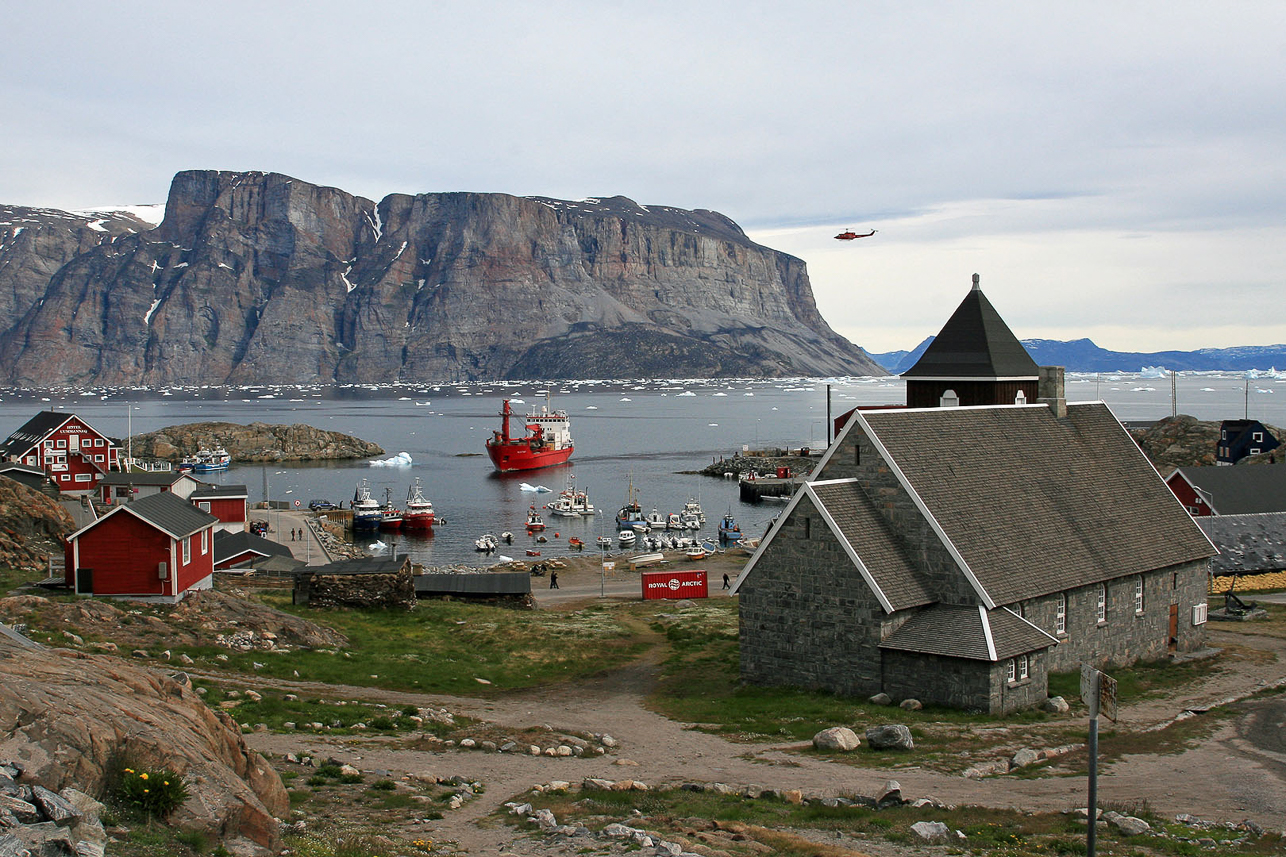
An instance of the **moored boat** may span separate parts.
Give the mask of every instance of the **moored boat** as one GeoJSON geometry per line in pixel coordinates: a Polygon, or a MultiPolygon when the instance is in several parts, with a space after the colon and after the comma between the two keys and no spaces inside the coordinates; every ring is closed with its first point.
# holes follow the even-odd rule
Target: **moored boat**
{"type": "Polygon", "coordinates": [[[386,502],[381,506],[380,511],[379,528],[383,530],[397,530],[401,528],[403,523],[403,513],[392,504],[391,499],[391,489],[386,489],[386,502]]]}
{"type": "Polygon", "coordinates": [[[218,447],[212,450],[204,448],[197,451],[190,469],[194,472],[215,472],[229,469],[231,461],[231,455],[222,447],[218,447]]]}
{"type": "Polygon", "coordinates": [[[541,516],[533,505],[529,510],[526,521],[525,527],[529,532],[544,530],[546,526],[541,516]]]}
{"type": "Polygon", "coordinates": [[[350,505],[353,513],[353,529],[358,530],[378,529],[382,516],[382,510],[379,503],[372,498],[367,480],[363,479],[358,485],[350,505]]]}
{"type": "Polygon", "coordinates": [[[402,517],[402,526],[407,529],[431,529],[435,522],[435,513],[433,503],[423,496],[421,481],[418,477],[409,490],[402,517]]]}
{"type": "Polygon", "coordinates": [[[663,554],[659,552],[648,553],[636,555],[630,558],[630,564],[631,568],[636,568],[659,564],[665,562],[665,558],[663,554]]]}
{"type": "Polygon", "coordinates": [[[568,539],[568,547],[575,550],[583,550],[585,544],[583,540],[578,537],[573,536],[568,539]]]}
{"type": "Polygon", "coordinates": [[[685,549],[685,555],[688,560],[698,561],[706,558],[707,554],[704,548],[700,546],[696,546],[685,549]]]}
{"type": "Polygon", "coordinates": [[[740,528],[730,510],[723,518],[719,526],[718,533],[721,541],[734,541],[743,537],[740,528]]]}
{"type": "Polygon", "coordinates": [[[628,487],[627,500],[625,505],[621,507],[616,516],[617,527],[622,530],[646,528],[647,524],[641,507],[637,500],[634,487],[631,480],[628,487]]]}
{"type": "Polygon", "coordinates": [[[667,517],[654,508],[651,512],[646,515],[644,519],[650,530],[665,529],[667,526],[667,517]]]}
{"type": "Polygon", "coordinates": [[[512,411],[510,400],[505,398],[501,412],[502,428],[486,441],[486,449],[495,468],[501,472],[525,471],[561,464],[567,461],[574,451],[569,425],[569,417],[565,411],[551,409],[548,404],[525,417],[525,434],[514,436],[510,430],[510,417],[516,416],[512,411]]]}
{"type": "Polygon", "coordinates": [[[617,540],[622,547],[628,547],[633,545],[637,539],[635,532],[631,529],[623,529],[618,532],[617,540]]]}
{"type": "Polygon", "coordinates": [[[574,508],[572,499],[565,496],[561,496],[546,507],[548,512],[552,515],[560,517],[577,518],[581,518],[581,513],[574,508]]]}

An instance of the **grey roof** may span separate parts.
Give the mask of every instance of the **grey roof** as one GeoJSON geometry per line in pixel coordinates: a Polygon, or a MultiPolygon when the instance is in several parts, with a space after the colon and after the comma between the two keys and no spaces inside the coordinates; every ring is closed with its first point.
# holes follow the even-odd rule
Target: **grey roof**
{"type": "Polygon", "coordinates": [[[1000,406],[859,412],[995,606],[1212,556],[1212,547],[1111,412],[1101,403],[1068,405],[1068,417],[1059,421],[1046,406],[1000,406]]]}
{"type": "Polygon", "coordinates": [[[177,471],[141,471],[129,472],[111,471],[102,475],[98,484],[122,485],[170,486],[187,475],[177,471]]]}
{"type": "Polygon", "coordinates": [[[0,448],[0,456],[22,455],[33,446],[75,415],[69,412],[49,410],[40,412],[11,434],[0,448]]]}
{"type": "Polygon", "coordinates": [[[934,377],[989,378],[1038,377],[1038,366],[977,286],[975,281],[975,285],[916,363],[901,375],[905,378],[934,377]]]}
{"type": "MultiPolygon", "coordinates": [[[[1212,573],[1217,575],[1265,573],[1286,570],[1286,512],[1256,514],[1207,516],[1195,519],[1197,523],[1221,553],[1212,560],[1212,573]]],[[[1264,469],[1258,467],[1245,469],[1264,469]]]]}
{"type": "Polygon", "coordinates": [[[266,573],[293,573],[308,565],[305,561],[297,559],[292,556],[280,555],[274,555],[255,560],[250,564],[253,569],[266,573]]]}
{"type": "Polygon", "coordinates": [[[820,509],[834,521],[840,537],[848,543],[894,610],[931,603],[935,599],[897,539],[884,516],[880,514],[855,480],[808,484],[806,488],[812,492],[820,509]]]}
{"type": "Polygon", "coordinates": [[[1259,465],[1182,467],[1177,470],[1191,484],[1206,496],[1213,511],[1218,515],[1235,515],[1276,512],[1286,512],[1286,463],[1259,465]]]}
{"type": "Polygon", "coordinates": [[[173,536],[180,539],[219,522],[218,518],[202,511],[187,501],[170,492],[162,492],[136,500],[124,506],[118,507],[119,511],[109,514],[131,513],[173,536]]]}
{"type": "Polygon", "coordinates": [[[950,657],[993,662],[1044,649],[1056,644],[1057,640],[1004,608],[987,611],[976,606],[937,604],[918,611],[880,644],[880,648],[950,657]],[[987,643],[989,634],[993,643],[987,643]]]}
{"type": "Polygon", "coordinates": [[[523,572],[490,572],[486,573],[427,573],[415,577],[415,588],[417,596],[448,594],[475,595],[522,595],[531,592],[530,574],[523,572]]]}
{"type": "Polygon", "coordinates": [[[248,532],[230,532],[222,530],[215,532],[213,543],[215,564],[247,552],[253,552],[263,556],[280,556],[293,557],[292,553],[287,546],[248,532]]]}
{"type": "Polygon", "coordinates": [[[203,483],[200,487],[194,489],[190,496],[191,500],[210,498],[233,498],[248,497],[247,486],[241,484],[215,485],[203,483]]]}
{"type": "Polygon", "coordinates": [[[406,557],[400,555],[395,557],[366,557],[337,561],[321,566],[308,567],[308,572],[315,574],[389,574],[398,572],[407,562],[406,557]]]}

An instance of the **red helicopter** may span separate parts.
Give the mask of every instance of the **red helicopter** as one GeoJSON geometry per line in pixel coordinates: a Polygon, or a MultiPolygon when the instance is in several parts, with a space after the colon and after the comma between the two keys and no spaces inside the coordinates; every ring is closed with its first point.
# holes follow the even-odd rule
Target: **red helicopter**
{"type": "Polygon", "coordinates": [[[859,234],[849,230],[847,230],[835,236],[835,239],[840,240],[853,240],[853,239],[869,237],[875,234],[877,230],[873,229],[866,233],[859,234]]]}

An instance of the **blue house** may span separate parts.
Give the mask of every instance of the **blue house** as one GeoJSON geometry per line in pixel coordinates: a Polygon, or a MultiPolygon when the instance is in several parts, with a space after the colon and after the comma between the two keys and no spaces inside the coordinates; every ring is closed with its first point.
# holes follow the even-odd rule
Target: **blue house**
{"type": "Polygon", "coordinates": [[[1217,448],[1217,465],[1232,465],[1248,456],[1268,452],[1277,448],[1281,444],[1262,423],[1256,420],[1242,419],[1238,420],[1224,420],[1221,424],[1220,438],[1217,448]]]}

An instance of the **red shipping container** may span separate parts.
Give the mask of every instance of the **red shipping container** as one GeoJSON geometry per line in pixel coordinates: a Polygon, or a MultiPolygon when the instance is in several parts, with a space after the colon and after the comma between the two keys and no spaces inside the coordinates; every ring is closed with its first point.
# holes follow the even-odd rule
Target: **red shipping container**
{"type": "Polygon", "coordinates": [[[641,573],[643,599],[671,599],[704,598],[708,597],[708,592],[706,574],[705,570],[685,570],[681,571],[650,571],[641,573]]]}

